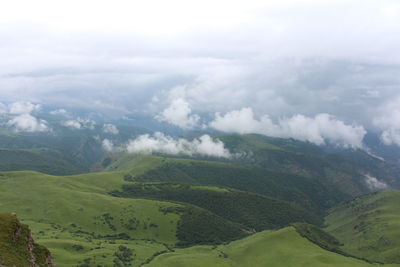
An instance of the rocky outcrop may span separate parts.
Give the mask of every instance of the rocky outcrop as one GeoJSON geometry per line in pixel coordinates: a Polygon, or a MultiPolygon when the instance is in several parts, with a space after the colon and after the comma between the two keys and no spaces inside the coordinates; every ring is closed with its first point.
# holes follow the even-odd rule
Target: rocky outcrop
{"type": "Polygon", "coordinates": [[[0,267],[11,267],[15,266],[22,267],[54,267],[55,265],[52,259],[51,254],[47,248],[36,243],[33,238],[30,230],[28,226],[20,223],[15,214],[0,213],[0,267]]]}

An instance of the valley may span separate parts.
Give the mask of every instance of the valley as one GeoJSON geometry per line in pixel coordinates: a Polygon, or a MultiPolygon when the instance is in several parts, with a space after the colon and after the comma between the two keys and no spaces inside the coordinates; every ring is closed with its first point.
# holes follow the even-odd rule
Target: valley
{"type": "MultiPolygon", "coordinates": [[[[394,208],[384,213],[385,207],[380,207],[381,203],[397,203],[396,190],[360,196],[368,188],[360,176],[351,185],[358,190],[347,191],[342,184],[313,174],[322,171],[304,163],[302,157],[323,161],[332,156],[306,143],[297,142],[289,146],[287,142],[250,135],[244,141],[233,135],[221,138],[236,140],[237,146],[231,148],[254,153],[254,159],[267,154],[269,159],[280,163],[282,172],[246,158],[227,161],[179,157],[126,154],[107,155],[98,165],[103,169],[97,172],[58,176],[35,171],[0,171],[0,211],[16,214],[22,222],[29,225],[36,242],[49,248],[57,266],[256,266],[256,262],[273,266],[282,266],[282,258],[288,259],[284,266],[297,266],[308,264],[315,266],[369,266],[377,263],[398,264],[396,253],[398,246],[392,233],[400,227],[387,220],[399,212],[394,208]],[[305,172],[295,172],[287,165],[299,165],[305,172]],[[279,160],[283,155],[275,155],[275,150],[285,154],[286,163],[279,160]],[[304,227],[296,223],[307,223],[317,228],[304,227]],[[369,253],[371,249],[380,252],[376,255],[369,253]],[[372,244],[360,249],[363,243],[372,244]]],[[[345,177],[349,167],[329,164],[340,177],[345,177]]],[[[362,165],[365,160],[372,162],[376,160],[361,153],[359,168],[367,172],[370,165],[362,165]]],[[[28,151],[27,159],[35,163],[36,153],[31,158],[28,151]]],[[[52,161],[43,159],[38,161],[52,165],[52,161]]],[[[11,149],[9,153],[21,153],[11,149]]],[[[386,182],[391,183],[389,174],[386,182]]]]}

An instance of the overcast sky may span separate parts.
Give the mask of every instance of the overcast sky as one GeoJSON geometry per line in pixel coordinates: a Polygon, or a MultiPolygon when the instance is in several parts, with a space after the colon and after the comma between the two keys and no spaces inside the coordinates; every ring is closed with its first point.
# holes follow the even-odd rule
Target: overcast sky
{"type": "Polygon", "coordinates": [[[205,113],[221,120],[230,115],[253,116],[255,129],[269,117],[278,133],[299,115],[315,121],[342,122],[361,134],[360,127],[378,129],[387,142],[400,143],[400,2],[396,0],[298,0],[238,1],[226,0],[180,1],[176,0],[162,1],[43,0],[29,1],[13,0],[0,3],[0,102],[28,101],[45,105],[53,105],[65,108],[82,106],[105,111],[115,110],[125,113],[146,112],[159,119],[187,129],[204,124],[202,117],[205,113]]]}

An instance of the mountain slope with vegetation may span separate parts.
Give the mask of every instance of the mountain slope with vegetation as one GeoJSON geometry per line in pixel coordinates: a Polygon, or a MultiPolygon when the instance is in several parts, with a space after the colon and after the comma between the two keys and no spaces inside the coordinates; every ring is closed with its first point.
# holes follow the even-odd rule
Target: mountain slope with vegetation
{"type": "Polygon", "coordinates": [[[363,261],[345,256],[325,250],[309,241],[305,238],[300,236],[293,227],[289,227],[276,231],[266,231],[258,233],[246,238],[229,243],[231,244],[216,246],[195,246],[190,248],[178,249],[173,252],[166,252],[154,258],[146,267],[183,267],[188,266],[199,267],[216,266],[231,267],[235,266],[240,267],[246,267],[250,266],[259,267],[265,266],[278,267],[285,266],[289,267],[310,266],[327,267],[331,266],[352,267],[363,267],[376,266],[363,261]]]}
{"type": "Polygon", "coordinates": [[[322,182],[327,186],[334,186],[347,195],[355,196],[371,192],[371,189],[365,181],[365,174],[377,177],[390,186],[394,188],[400,188],[400,180],[396,178],[400,170],[398,165],[383,160],[363,150],[343,149],[328,146],[322,147],[313,144],[292,139],[273,138],[255,134],[249,134],[247,135],[229,135],[219,137],[233,153],[243,154],[243,156],[237,160],[238,162],[257,166],[271,170],[290,173],[315,178],[322,182]]]}
{"type": "Polygon", "coordinates": [[[206,185],[226,187],[259,194],[290,202],[294,202],[314,212],[321,212],[326,209],[331,207],[344,199],[350,199],[351,197],[339,191],[334,188],[330,188],[324,185],[317,179],[291,174],[271,171],[258,167],[228,163],[176,158],[171,158],[152,156],[138,156],[126,154],[122,154],[105,160],[108,162],[106,170],[123,170],[128,172],[124,179],[135,182],[162,182],[183,183],[197,185],[206,185]]]}
{"type": "Polygon", "coordinates": [[[64,155],[60,151],[43,148],[41,149],[0,149],[0,171],[30,170],[43,172],[44,173],[59,175],[75,174],[77,173],[84,172],[84,169],[76,166],[64,155]]]}
{"type": "Polygon", "coordinates": [[[292,203],[275,199],[257,194],[230,189],[206,186],[195,186],[186,184],[164,183],[134,183],[123,185],[122,191],[116,191],[112,192],[113,195],[121,197],[144,198],[192,204],[210,211],[226,219],[240,224],[249,231],[259,231],[267,229],[277,229],[286,226],[294,222],[307,222],[317,224],[322,222],[319,217],[303,208],[292,203]]]}
{"type": "Polygon", "coordinates": [[[67,176],[55,176],[32,171],[16,171],[0,172],[0,211],[16,213],[23,223],[31,226],[33,238],[50,250],[58,266],[178,266],[255,266],[260,261],[272,266],[299,266],[371,266],[369,262],[397,263],[397,230],[400,226],[391,222],[397,198],[389,195],[383,199],[392,199],[380,209],[381,200],[374,201],[366,197],[365,201],[379,203],[371,205],[360,201],[362,207],[349,211],[347,206],[339,206],[326,218],[328,234],[319,229],[328,210],[369,190],[364,175],[382,175],[382,181],[395,188],[396,183],[392,182],[396,168],[361,151],[340,151],[321,148],[305,142],[254,135],[233,135],[221,137],[235,156],[231,159],[173,157],[164,155],[150,156],[121,153],[108,156],[96,164],[96,169],[103,172],[86,173],[104,154],[99,141],[86,136],[64,136],[63,141],[44,135],[27,137],[16,134],[0,134],[0,141],[6,148],[0,149],[0,170],[34,170],[61,175],[83,172],[82,174],[67,176]],[[370,234],[364,234],[366,228],[373,230],[370,234]],[[362,241],[369,246],[360,248],[362,241]],[[377,235],[379,240],[372,241],[377,235]]]}
{"type": "Polygon", "coordinates": [[[15,214],[4,213],[0,213],[0,266],[8,267],[15,266],[21,267],[42,266],[46,266],[51,267],[55,266],[53,262],[52,257],[48,249],[34,242],[31,232],[28,226],[20,223],[15,214]]]}
{"type": "Polygon", "coordinates": [[[52,176],[34,172],[6,172],[0,173],[0,210],[17,213],[23,222],[30,224],[34,236],[40,244],[46,245],[52,252],[58,265],[63,267],[87,259],[108,265],[113,262],[114,255],[118,250],[120,245],[136,251],[146,251],[135,258],[137,265],[153,254],[166,249],[177,244],[186,245],[197,243],[218,243],[240,238],[248,234],[238,224],[227,220],[209,211],[195,206],[152,200],[113,197],[108,192],[119,188],[127,183],[123,178],[123,173],[104,173],[84,174],[76,176],[52,176]]]}
{"type": "Polygon", "coordinates": [[[326,217],[326,230],[334,236],[344,244],[343,249],[348,253],[379,262],[400,264],[400,211],[399,207],[400,199],[400,191],[386,191],[382,192],[366,195],[340,205],[332,210],[330,214],[326,217]]]}

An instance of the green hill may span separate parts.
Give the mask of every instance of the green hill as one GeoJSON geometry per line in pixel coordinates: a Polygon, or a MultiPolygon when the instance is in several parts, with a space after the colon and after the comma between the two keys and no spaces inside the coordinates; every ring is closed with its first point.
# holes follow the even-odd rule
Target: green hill
{"type": "Polygon", "coordinates": [[[214,243],[240,238],[246,235],[240,226],[208,211],[194,206],[151,200],[112,197],[108,192],[119,188],[127,183],[123,178],[123,173],[97,173],[63,177],[52,176],[34,172],[6,172],[0,174],[0,209],[7,212],[15,212],[23,222],[31,226],[34,237],[42,244],[49,248],[53,255],[58,266],[75,266],[79,262],[84,263],[85,259],[108,266],[114,262],[120,246],[126,247],[136,253],[134,263],[139,264],[155,253],[168,249],[176,244],[184,245],[203,242],[214,243]],[[197,236],[193,233],[202,233],[197,236]]]}
{"type": "Polygon", "coordinates": [[[334,208],[326,218],[326,230],[343,243],[344,243],[343,250],[349,253],[372,260],[388,263],[396,263],[400,264],[400,211],[399,207],[400,199],[400,191],[386,191],[378,193],[362,196],[334,208]]]}
{"type": "Polygon", "coordinates": [[[76,166],[62,153],[56,150],[41,148],[43,149],[0,149],[0,171],[6,171],[29,170],[39,171],[44,173],[60,175],[72,174],[86,171],[84,169],[76,166]]]}
{"type": "Polygon", "coordinates": [[[327,186],[336,188],[347,195],[356,196],[372,192],[365,181],[365,173],[379,178],[394,188],[400,188],[400,180],[396,178],[400,170],[397,164],[393,164],[379,159],[362,150],[349,150],[327,148],[323,149],[313,144],[292,139],[273,138],[255,134],[248,134],[246,135],[229,135],[219,137],[233,153],[240,153],[246,155],[238,159],[237,162],[257,166],[271,170],[290,173],[315,178],[327,186]]]}
{"type": "Polygon", "coordinates": [[[112,192],[113,195],[122,197],[143,198],[171,201],[192,204],[210,211],[230,221],[238,223],[250,231],[259,231],[267,229],[277,229],[287,226],[293,222],[298,222],[302,221],[316,224],[320,224],[321,220],[315,215],[303,208],[292,203],[275,199],[261,195],[237,190],[206,186],[195,186],[186,184],[164,183],[134,183],[123,185],[122,191],[116,191],[112,192]]]}
{"type": "Polygon", "coordinates": [[[315,212],[322,212],[326,209],[331,207],[344,199],[350,199],[350,196],[342,193],[334,188],[330,188],[322,184],[320,180],[310,177],[272,171],[267,170],[259,167],[219,162],[151,156],[139,156],[127,154],[122,154],[105,160],[106,170],[124,170],[129,172],[125,178],[130,181],[145,182],[162,182],[183,183],[197,185],[207,185],[225,187],[251,192],[272,197],[278,199],[297,203],[302,206],[315,212]]]}
{"type": "Polygon", "coordinates": [[[80,132],[53,133],[27,133],[5,132],[0,132],[0,171],[34,170],[56,175],[63,175],[89,172],[92,166],[100,160],[104,156],[105,152],[102,148],[100,141],[88,133],[80,132]]]}
{"type": "Polygon", "coordinates": [[[32,237],[31,232],[28,226],[20,223],[15,215],[16,214],[0,213],[0,266],[8,267],[15,266],[21,267],[40,266],[55,266],[50,253],[45,247],[35,243],[32,237]]]}
{"type": "Polygon", "coordinates": [[[269,266],[274,267],[283,267],[315,266],[322,267],[327,266],[354,267],[361,267],[376,266],[360,260],[345,256],[325,250],[309,241],[305,238],[300,236],[293,227],[289,227],[276,231],[266,231],[258,233],[246,238],[229,243],[231,244],[216,246],[196,246],[189,248],[181,249],[177,249],[173,252],[167,252],[156,257],[148,264],[143,266],[154,267],[184,267],[188,266],[199,267],[218,266],[225,267],[246,267],[250,266],[259,267],[269,266]]]}

